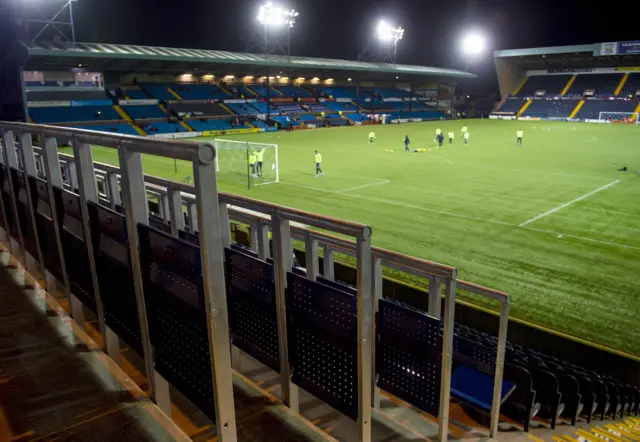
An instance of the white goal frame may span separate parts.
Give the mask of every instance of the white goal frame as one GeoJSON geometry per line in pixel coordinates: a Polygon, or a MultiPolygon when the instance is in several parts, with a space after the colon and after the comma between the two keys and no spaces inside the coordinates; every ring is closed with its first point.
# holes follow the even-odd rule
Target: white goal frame
{"type": "Polygon", "coordinates": [[[602,117],[605,116],[634,116],[635,114],[635,123],[633,124],[640,124],[640,112],[610,112],[602,111],[604,112],[599,112],[598,119],[599,120],[605,120],[607,119],[602,117]]]}
{"type": "Polygon", "coordinates": [[[274,163],[275,165],[275,179],[266,183],[261,183],[256,185],[262,185],[275,183],[279,183],[279,164],[278,145],[276,144],[257,143],[245,141],[240,141],[216,138],[212,141],[216,150],[215,162],[216,168],[216,172],[220,171],[220,166],[218,161],[219,157],[217,150],[218,150],[218,143],[224,143],[228,146],[233,146],[239,150],[250,151],[251,149],[264,148],[273,148],[275,157],[274,163]]]}

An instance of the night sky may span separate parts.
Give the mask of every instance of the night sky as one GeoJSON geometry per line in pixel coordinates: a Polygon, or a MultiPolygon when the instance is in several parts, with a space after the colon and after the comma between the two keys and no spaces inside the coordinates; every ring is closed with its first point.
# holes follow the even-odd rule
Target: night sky
{"type": "MultiPolygon", "coordinates": [[[[491,50],[590,43],[639,39],[637,16],[617,2],[494,0],[283,0],[273,2],[301,12],[293,32],[292,55],[354,59],[372,41],[376,23],[382,18],[405,28],[405,37],[398,49],[398,63],[414,64],[456,68],[464,68],[464,63],[457,50],[460,37],[465,30],[481,29],[490,39],[490,49],[483,59],[473,64],[470,70],[484,77],[495,76],[491,50]]],[[[100,42],[243,51],[256,24],[257,9],[261,1],[251,0],[80,0],[75,4],[77,41],[100,42]]]]}

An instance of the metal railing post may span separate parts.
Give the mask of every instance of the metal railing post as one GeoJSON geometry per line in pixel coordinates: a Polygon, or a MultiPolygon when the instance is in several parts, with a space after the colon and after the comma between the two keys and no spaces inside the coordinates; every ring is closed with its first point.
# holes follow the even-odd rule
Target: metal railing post
{"type": "Polygon", "coordinates": [[[372,366],[371,370],[372,376],[371,384],[372,384],[373,397],[372,406],[376,409],[380,409],[381,396],[380,391],[376,384],[376,321],[375,321],[379,307],[378,301],[382,299],[383,287],[382,260],[374,256],[372,259],[372,310],[371,341],[371,362],[372,366]]]}
{"type": "MultiPolygon", "coordinates": [[[[42,154],[44,165],[44,171],[47,187],[49,199],[50,213],[56,239],[56,245],[58,252],[60,265],[63,279],[64,295],[72,305],[72,309],[79,301],[71,294],[70,285],[65,259],[61,236],[61,226],[57,216],[57,208],[53,188],[56,187],[62,190],[63,186],[62,176],[59,163],[56,138],[49,138],[42,136],[41,140],[42,146],[42,154]]],[[[75,311],[76,314],[83,312],[75,311]]]]}
{"type": "Polygon", "coordinates": [[[333,281],[335,280],[335,270],[333,250],[327,245],[323,245],[323,277],[328,280],[333,281]]]}
{"type": "Polygon", "coordinates": [[[33,257],[38,260],[38,267],[42,278],[45,282],[45,290],[47,289],[46,284],[47,279],[46,270],[43,253],[41,247],[36,220],[36,207],[33,206],[30,182],[29,177],[37,177],[36,162],[32,143],[31,134],[27,133],[20,133],[18,139],[20,148],[19,151],[22,158],[22,162],[24,169],[24,176],[28,210],[36,247],[37,257],[33,257]]]}
{"type": "Polygon", "coordinates": [[[218,225],[226,216],[220,212],[226,211],[226,205],[219,204],[215,170],[215,151],[212,145],[201,145],[197,158],[193,158],[194,179],[200,229],[200,248],[202,264],[207,324],[209,339],[217,434],[220,442],[233,442],[237,441],[230,348],[230,336],[228,320],[224,268],[224,240],[223,230],[230,227],[218,225]]]}
{"type": "Polygon", "coordinates": [[[285,294],[286,288],[287,273],[292,270],[292,256],[290,252],[290,222],[279,214],[277,210],[273,212],[272,219],[273,244],[274,252],[274,265],[279,347],[280,357],[280,380],[282,391],[282,399],[285,404],[290,407],[293,411],[298,412],[299,406],[299,399],[298,388],[291,380],[291,369],[288,358],[288,352],[286,304],[285,294]]]}
{"type": "Polygon", "coordinates": [[[490,437],[495,439],[497,437],[501,403],[502,383],[504,371],[504,362],[506,350],[507,333],[508,325],[508,316],[510,305],[508,297],[506,300],[501,301],[501,307],[499,329],[498,336],[497,351],[495,368],[493,398],[492,402],[490,428],[490,437]]]}
{"type": "Polygon", "coordinates": [[[150,340],[142,274],[139,246],[139,239],[137,227],[138,223],[148,224],[148,208],[142,164],[142,154],[135,152],[131,152],[120,146],[118,150],[120,165],[122,173],[122,191],[129,245],[132,272],[138,313],[145,366],[145,372],[152,398],[169,417],[171,412],[168,384],[162,382],[162,378],[155,373],[152,348],[150,340]]]}
{"type": "Polygon", "coordinates": [[[68,183],[70,187],[70,191],[75,193],[79,187],[77,172],[77,168],[75,160],[67,162],[67,173],[69,182],[68,183]]]}
{"type": "MultiPolygon", "coordinates": [[[[12,168],[18,171],[18,163],[14,144],[13,131],[2,131],[3,150],[2,148],[4,162],[6,167],[6,173],[5,182],[8,186],[10,197],[11,210],[14,218],[18,237],[15,239],[18,244],[19,250],[19,258],[26,270],[27,267],[26,252],[24,244],[24,240],[22,232],[22,228],[18,214],[15,187],[18,183],[13,183],[13,178],[11,172],[12,168]]],[[[9,235],[10,238],[10,228],[8,225],[9,235]]]]}
{"type": "Polygon", "coordinates": [[[259,253],[259,236],[260,224],[258,219],[254,219],[249,226],[250,230],[250,242],[251,248],[254,252],[259,253]]]}
{"type": "Polygon", "coordinates": [[[443,325],[442,360],[441,367],[441,382],[439,415],[438,442],[447,442],[448,438],[449,409],[450,403],[450,394],[453,346],[455,304],[456,286],[455,278],[457,277],[457,270],[453,270],[453,277],[445,282],[445,299],[443,325]]]}
{"type": "Polygon", "coordinates": [[[106,177],[106,186],[108,195],[110,202],[110,208],[115,211],[118,206],[122,206],[122,202],[118,184],[118,175],[114,172],[107,172],[106,177]]]}
{"type": "Polygon", "coordinates": [[[190,233],[195,234],[199,231],[198,222],[197,205],[193,202],[191,200],[187,200],[187,205],[188,215],[189,221],[190,233]]]}
{"type": "Polygon", "coordinates": [[[269,227],[269,225],[262,220],[259,220],[258,223],[258,252],[260,260],[266,260],[270,255],[269,227]]]}
{"type": "Polygon", "coordinates": [[[171,224],[171,231],[172,235],[177,237],[179,230],[184,230],[184,217],[182,209],[182,204],[181,191],[169,188],[167,191],[167,196],[169,211],[169,216],[171,224]]]}
{"type": "Polygon", "coordinates": [[[80,142],[74,139],[73,144],[74,162],[82,213],[82,220],[88,254],[88,259],[91,273],[97,313],[99,328],[103,338],[104,349],[117,364],[120,364],[119,344],[117,335],[105,325],[104,308],[101,296],[91,231],[91,223],[89,217],[88,202],[99,203],[99,199],[92,156],[92,150],[91,145],[80,142]]]}
{"type": "Polygon", "coordinates": [[[428,314],[433,317],[440,319],[442,314],[442,282],[437,278],[430,278],[428,298],[428,314]]]}
{"type": "Polygon", "coordinates": [[[307,274],[307,278],[310,280],[315,281],[319,274],[318,251],[318,241],[308,235],[305,239],[305,265],[307,274]]]}
{"type": "Polygon", "coordinates": [[[362,233],[356,240],[357,276],[357,318],[358,330],[357,334],[358,346],[358,420],[360,436],[360,441],[365,442],[371,441],[372,366],[371,362],[372,358],[372,323],[371,262],[371,244],[370,239],[371,231],[368,227],[363,229],[362,233]]]}
{"type": "Polygon", "coordinates": [[[229,220],[228,205],[225,203],[219,203],[219,228],[222,240],[222,244],[223,248],[229,248],[232,242],[231,237],[231,233],[229,220]]]}

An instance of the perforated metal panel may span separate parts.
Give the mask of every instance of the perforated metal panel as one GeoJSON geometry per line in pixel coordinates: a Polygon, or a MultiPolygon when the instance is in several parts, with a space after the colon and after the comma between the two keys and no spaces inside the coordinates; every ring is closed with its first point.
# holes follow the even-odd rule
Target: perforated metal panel
{"type": "Polygon", "coordinates": [[[88,209],[90,218],[92,238],[97,268],[101,299],[103,304],[106,324],[112,329],[130,346],[142,356],[142,348],[137,306],[131,268],[125,217],[113,211],[92,202],[88,202],[88,209]]]}
{"type": "Polygon", "coordinates": [[[155,350],[155,369],[196,406],[200,408],[206,415],[215,420],[208,339],[199,248],[151,227],[139,224],[138,228],[145,301],[149,323],[150,338],[155,350]]]}
{"type": "MultiPolygon", "coordinates": [[[[29,203],[26,186],[27,184],[24,172],[11,168],[12,179],[16,193],[16,202],[18,214],[18,218],[20,223],[25,247],[32,256],[37,258],[38,254],[36,244],[36,232],[34,232],[33,226],[29,209],[29,203]]],[[[31,187],[32,203],[35,205],[37,198],[36,188],[31,187]]]]}
{"type": "Polygon", "coordinates": [[[466,337],[459,335],[455,335],[453,342],[453,358],[454,362],[463,364],[492,376],[495,372],[496,350],[485,346],[471,338],[466,337]]]}
{"type": "MultiPolygon", "coordinates": [[[[41,250],[44,256],[45,265],[46,269],[50,272],[60,281],[63,280],[55,234],[48,194],[47,183],[42,179],[33,177],[29,177],[30,185],[36,189],[37,200],[36,205],[36,226],[40,243],[41,250]]],[[[61,218],[59,215],[58,219],[61,223],[61,218]]]]}
{"type": "Polygon", "coordinates": [[[277,329],[277,314],[275,298],[275,285],[272,265],[241,252],[225,248],[228,305],[230,326],[234,344],[279,373],[279,349],[277,329]]]}
{"type": "Polygon", "coordinates": [[[289,353],[289,360],[292,366],[292,381],[312,394],[353,419],[358,418],[357,403],[357,322],[356,297],[349,294],[313,281],[292,273],[287,274],[288,286],[286,300],[289,353]]]}
{"type": "Polygon", "coordinates": [[[95,312],[97,311],[91,271],[89,263],[87,246],[85,240],[84,228],[82,222],[81,208],[79,195],[59,188],[54,188],[54,195],[56,199],[56,206],[61,207],[63,212],[62,223],[62,233],[61,238],[65,259],[65,263],[72,291],[82,302],[88,308],[95,312]]]}
{"type": "MultiPolygon", "coordinates": [[[[18,238],[17,225],[16,220],[14,215],[13,208],[11,201],[11,195],[9,185],[9,181],[7,175],[7,169],[3,164],[0,168],[0,180],[1,196],[3,200],[7,221],[9,225],[9,231],[14,238],[18,238]]],[[[6,226],[2,226],[6,231],[6,226]]],[[[3,224],[4,224],[4,219],[2,219],[3,224]]]]}
{"type": "Polygon", "coordinates": [[[441,321],[425,314],[399,305],[391,301],[380,300],[377,326],[378,340],[376,351],[377,385],[382,389],[427,412],[437,416],[439,412],[442,348],[442,340],[441,321]]]}

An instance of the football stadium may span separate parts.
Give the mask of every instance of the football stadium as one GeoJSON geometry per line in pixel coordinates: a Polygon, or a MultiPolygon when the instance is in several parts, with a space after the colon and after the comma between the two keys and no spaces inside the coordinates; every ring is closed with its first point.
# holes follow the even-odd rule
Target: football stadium
{"type": "MultiPolygon", "coordinates": [[[[286,41],[299,13],[268,2],[259,9],[260,46],[253,52],[81,42],[70,39],[15,38],[0,57],[1,208],[0,375],[0,441],[55,440],[333,441],[500,440],[633,442],[640,440],[640,153],[640,40],[484,52],[481,35],[464,39],[468,55],[492,57],[501,97],[488,113],[475,108],[457,92],[458,83],[479,81],[473,70],[401,64],[396,59],[405,29],[381,20],[375,31],[386,52],[376,61],[304,57],[269,49],[286,41]]],[[[48,26],[64,26],[57,15],[42,22],[48,26]]],[[[71,22],[73,2],[64,0],[71,22]]]]}

